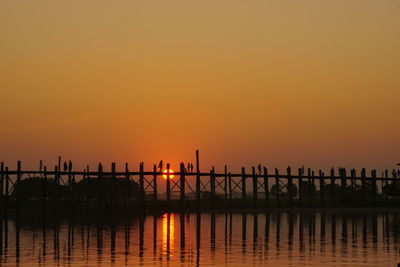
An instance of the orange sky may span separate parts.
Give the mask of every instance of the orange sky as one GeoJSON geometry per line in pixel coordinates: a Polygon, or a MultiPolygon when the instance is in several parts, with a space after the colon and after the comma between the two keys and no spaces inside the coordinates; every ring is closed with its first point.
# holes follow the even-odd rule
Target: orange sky
{"type": "Polygon", "coordinates": [[[279,167],[304,165],[316,168],[326,168],[332,165],[379,168],[393,168],[400,158],[400,1],[372,1],[368,0],[324,1],[317,0],[275,1],[258,0],[247,2],[237,0],[169,1],[4,1],[0,1],[0,158],[12,167],[19,158],[27,166],[36,166],[39,159],[53,165],[58,155],[74,160],[78,165],[116,161],[120,167],[127,160],[135,170],[142,159],[148,166],[163,159],[176,165],[180,160],[193,161],[196,147],[201,151],[203,169],[207,170],[213,163],[221,169],[225,163],[235,168],[261,163],[279,167]]]}

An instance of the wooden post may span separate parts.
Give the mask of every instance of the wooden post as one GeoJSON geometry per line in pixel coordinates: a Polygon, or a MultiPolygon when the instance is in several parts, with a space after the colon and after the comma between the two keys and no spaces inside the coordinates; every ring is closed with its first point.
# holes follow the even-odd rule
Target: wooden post
{"type": "Polygon", "coordinates": [[[58,208],[59,203],[58,199],[59,195],[59,189],[60,181],[61,173],[60,175],[61,169],[61,156],[59,156],[58,159],[57,170],[55,174],[55,180],[57,189],[56,190],[56,208],[58,208]]]}
{"type": "Polygon", "coordinates": [[[242,167],[242,200],[244,203],[244,207],[247,207],[247,200],[246,183],[246,178],[245,169],[246,168],[242,167]]]}
{"type": "Polygon", "coordinates": [[[186,184],[185,175],[185,166],[183,162],[180,165],[180,207],[183,208],[184,208],[185,198],[185,182],[186,184]]]}
{"type": "Polygon", "coordinates": [[[298,168],[298,183],[299,187],[298,185],[299,193],[299,203],[301,207],[303,204],[303,183],[302,179],[303,175],[303,168],[298,168]]]}
{"type": "Polygon", "coordinates": [[[331,180],[331,196],[332,206],[335,206],[335,197],[336,199],[335,195],[336,191],[335,193],[335,186],[336,184],[335,179],[335,175],[334,168],[332,167],[330,172],[331,180]]]}
{"type": "Polygon", "coordinates": [[[43,183],[43,191],[42,208],[43,218],[45,218],[46,208],[47,188],[47,168],[48,167],[44,166],[43,176],[44,180],[43,183]]]}
{"type": "Polygon", "coordinates": [[[201,203],[200,201],[201,195],[200,181],[200,177],[199,154],[199,150],[196,150],[196,194],[197,206],[200,207],[201,203]]]}
{"type": "Polygon", "coordinates": [[[170,175],[169,177],[170,169],[170,165],[171,164],[167,163],[167,168],[166,166],[167,174],[166,185],[167,201],[169,202],[171,200],[171,196],[170,181],[170,175]]]}
{"type": "Polygon", "coordinates": [[[129,211],[130,193],[131,186],[130,185],[130,181],[129,168],[128,163],[125,163],[125,184],[126,188],[125,205],[125,212],[127,213],[129,211]]]}
{"type": "Polygon", "coordinates": [[[372,170],[371,172],[372,184],[372,201],[375,205],[376,204],[377,190],[377,179],[376,170],[372,170]]]}
{"type": "MultiPolygon", "coordinates": [[[[4,217],[7,218],[8,216],[8,211],[9,193],[9,172],[8,167],[5,167],[5,180],[6,178],[5,193],[4,210],[4,217]]],[[[7,226],[7,223],[6,224],[7,226]]]]}
{"type": "Polygon", "coordinates": [[[228,180],[227,182],[228,178],[227,165],[225,165],[224,168],[224,192],[225,202],[228,198],[228,191],[227,193],[228,185],[228,180]]]}
{"type": "Polygon", "coordinates": [[[116,208],[116,164],[114,161],[111,165],[112,184],[111,186],[112,192],[112,204],[113,212],[115,212],[116,208]]]}
{"type": "Polygon", "coordinates": [[[73,199],[72,182],[73,178],[72,171],[72,165],[70,165],[68,169],[68,177],[67,186],[69,199],[69,203],[68,206],[69,206],[73,203],[73,199]]]}
{"type": "MultiPolygon", "coordinates": [[[[392,179],[393,177],[392,183],[393,185],[393,183],[397,185],[398,181],[396,178],[398,178],[397,175],[396,170],[393,170],[392,173],[392,179]]],[[[400,200],[399,199],[399,193],[398,195],[397,190],[395,190],[395,192],[394,196],[396,201],[400,200]]]]}
{"type": "Polygon", "coordinates": [[[346,170],[345,168],[341,168],[339,172],[340,172],[341,182],[341,202],[344,203],[346,202],[346,195],[347,191],[346,184],[346,170]]]}
{"type": "MultiPolygon", "coordinates": [[[[388,191],[389,182],[388,184],[388,171],[389,170],[385,169],[385,185],[388,191]]],[[[385,196],[385,200],[387,201],[388,200],[388,196],[387,191],[385,193],[383,192],[385,196]]]]}
{"type": "Polygon", "coordinates": [[[269,190],[268,175],[268,171],[266,167],[263,168],[264,178],[264,182],[265,198],[265,207],[269,207],[269,201],[270,203],[269,194],[269,190]]]}
{"type": "Polygon", "coordinates": [[[256,174],[256,170],[254,166],[251,169],[251,174],[253,177],[253,208],[257,207],[258,193],[258,178],[256,174]]]}
{"type": "Polygon", "coordinates": [[[379,198],[379,192],[378,194],[379,200],[383,202],[385,200],[383,191],[384,185],[385,176],[383,171],[382,170],[381,177],[381,181],[380,179],[381,183],[381,194],[379,198]]]}
{"type": "Polygon", "coordinates": [[[322,170],[319,170],[320,187],[320,195],[321,205],[324,206],[325,204],[325,193],[324,186],[325,188],[324,181],[324,172],[323,174],[322,170]]]}
{"type": "Polygon", "coordinates": [[[277,206],[280,207],[280,196],[279,192],[280,194],[279,185],[279,171],[276,167],[275,172],[275,177],[276,193],[276,198],[277,206]]]}
{"type": "MultiPolygon", "coordinates": [[[[3,214],[4,216],[3,212],[3,208],[1,205],[0,209],[1,209],[0,224],[0,256],[3,256],[3,234],[4,228],[3,221],[4,221],[3,214]]],[[[3,172],[4,169],[1,170],[1,174],[2,176],[3,172]]],[[[3,191],[1,191],[1,195],[3,196],[3,191]]],[[[2,205],[3,203],[0,204],[2,205]]]]}
{"type": "Polygon", "coordinates": [[[54,169],[54,174],[55,176],[54,180],[56,188],[53,194],[53,200],[55,204],[53,205],[55,206],[54,210],[58,211],[58,207],[59,203],[58,201],[59,191],[59,170],[57,166],[55,166],[54,169]]]}
{"type": "Polygon", "coordinates": [[[72,181],[71,183],[72,177],[72,166],[69,166],[68,169],[68,177],[67,184],[67,188],[70,189],[71,185],[72,181]]]}
{"type": "Polygon", "coordinates": [[[97,202],[99,213],[99,214],[102,213],[103,209],[103,178],[102,180],[103,174],[103,168],[101,163],[99,163],[98,166],[97,184],[97,202]]]}
{"type": "Polygon", "coordinates": [[[215,182],[215,171],[214,166],[213,166],[210,172],[210,186],[211,196],[212,204],[212,208],[215,208],[216,193],[215,182]]]}
{"type": "Polygon", "coordinates": [[[364,168],[362,168],[361,173],[362,190],[363,202],[365,204],[367,200],[366,187],[366,180],[365,182],[366,176],[366,169],[364,168]]]}
{"type": "Polygon", "coordinates": [[[309,206],[312,206],[313,191],[312,184],[312,177],[311,170],[312,169],[308,168],[308,174],[307,172],[308,176],[308,201],[309,206]]]}
{"type": "Polygon", "coordinates": [[[55,172],[54,176],[55,174],[55,178],[54,180],[57,186],[61,185],[60,184],[60,168],[57,166],[55,166],[55,172]]]}
{"type": "Polygon", "coordinates": [[[316,195],[316,191],[315,178],[315,174],[313,169],[311,172],[312,189],[313,190],[312,199],[313,203],[315,203],[316,195]]]}
{"type": "Polygon", "coordinates": [[[21,170],[21,161],[18,161],[17,164],[17,180],[15,186],[14,184],[14,188],[15,190],[17,186],[18,187],[16,191],[17,209],[17,216],[19,216],[20,212],[20,184],[22,175],[21,170]]]}
{"type": "Polygon", "coordinates": [[[154,164],[153,169],[153,197],[154,201],[157,201],[158,190],[157,189],[157,166],[158,165],[154,164]]]}
{"type": "MultiPolygon", "coordinates": [[[[140,171],[139,178],[139,191],[140,189],[139,196],[139,204],[140,208],[144,209],[144,199],[145,195],[144,188],[144,164],[145,163],[141,162],[139,167],[140,171]]],[[[168,172],[169,170],[169,164],[167,164],[168,168],[168,172]]],[[[167,181],[169,180],[169,176],[166,177],[168,177],[167,181]]]]}
{"type": "Polygon", "coordinates": [[[355,201],[355,183],[356,171],[353,167],[353,169],[351,169],[351,200],[353,204],[355,201]]]}
{"type": "Polygon", "coordinates": [[[232,208],[232,179],[230,171],[228,174],[228,180],[229,184],[228,182],[229,188],[229,207],[232,208]]]}
{"type": "MultiPolygon", "coordinates": [[[[1,215],[0,219],[2,222],[2,218],[4,209],[4,176],[4,162],[1,162],[0,165],[0,208],[1,212],[0,215],[1,215]]],[[[2,233],[2,230],[1,231],[2,233]]]]}
{"type": "Polygon", "coordinates": [[[255,208],[257,207],[258,197],[258,177],[255,172],[255,168],[253,165],[252,169],[253,183],[253,208],[255,208]]]}
{"type": "Polygon", "coordinates": [[[88,205],[91,202],[90,199],[89,191],[91,190],[90,187],[94,185],[91,185],[90,178],[90,168],[88,164],[86,167],[86,178],[87,182],[84,184],[86,184],[84,188],[84,190],[86,198],[88,205]]]}
{"type": "Polygon", "coordinates": [[[293,185],[291,171],[290,165],[287,169],[288,188],[289,204],[290,207],[293,207],[293,185]]]}

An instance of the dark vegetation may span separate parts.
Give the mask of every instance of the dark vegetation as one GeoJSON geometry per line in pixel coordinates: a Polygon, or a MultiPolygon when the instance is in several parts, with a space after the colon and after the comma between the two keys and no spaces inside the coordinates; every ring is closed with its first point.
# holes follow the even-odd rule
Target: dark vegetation
{"type": "Polygon", "coordinates": [[[137,183],[131,180],[128,182],[124,179],[116,179],[114,184],[111,177],[103,177],[100,183],[94,178],[88,178],[77,182],[73,182],[69,185],[57,185],[54,179],[45,179],[41,177],[33,177],[21,180],[18,184],[16,184],[11,194],[13,196],[19,195],[21,200],[27,201],[28,200],[39,200],[44,198],[49,199],[55,197],[59,199],[66,199],[70,198],[72,193],[75,197],[77,195],[86,200],[96,199],[100,197],[105,200],[109,200],[112,199],[115,189],[115,195],[117,200],[123,199],[127,196],[127,192],[129,192],[129,198],[138,198],[139,187],[137,183]]]}

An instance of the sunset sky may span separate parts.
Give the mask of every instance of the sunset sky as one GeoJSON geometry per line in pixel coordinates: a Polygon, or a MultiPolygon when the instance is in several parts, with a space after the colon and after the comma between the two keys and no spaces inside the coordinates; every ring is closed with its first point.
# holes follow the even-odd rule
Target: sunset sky
{"type": "Polygon", "coordinates": [[[337,166],[379,168],[393,168],[400,160],[400,0],[345,0],[328,1],[314,0],[269,0],[135,1],[30,1],[0,1],[0,160],[15,168],[16,160],[22,160],[24,167],[37,167],[40,159],[49,165],[55,165],[58,155],[73,160],[78,168],[101,161],[105,164],[116,161],[119,168],[127,160],[135,170],[141,160],[148,167],[162,159],[176,167],[179,161],[194,161],[195,149],[201,149],[202,170],[208,170],[213,163],[220,171],[226,163],[234,169],[261,163],[271,167],[280,167],[305,165],[314,168],[337,166]]]}

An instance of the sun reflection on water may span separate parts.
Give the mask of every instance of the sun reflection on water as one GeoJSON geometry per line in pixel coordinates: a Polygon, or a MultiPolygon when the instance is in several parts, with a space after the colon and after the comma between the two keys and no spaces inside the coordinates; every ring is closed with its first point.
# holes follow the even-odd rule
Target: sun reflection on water
{"type": "Polygon", "coordinates": [[[165,213],[162,217],[162,253],[168,257],[169,257],[174,250],[174,235],[175,231],[174,226],[174,214],[169,213],[165,213]]]}

